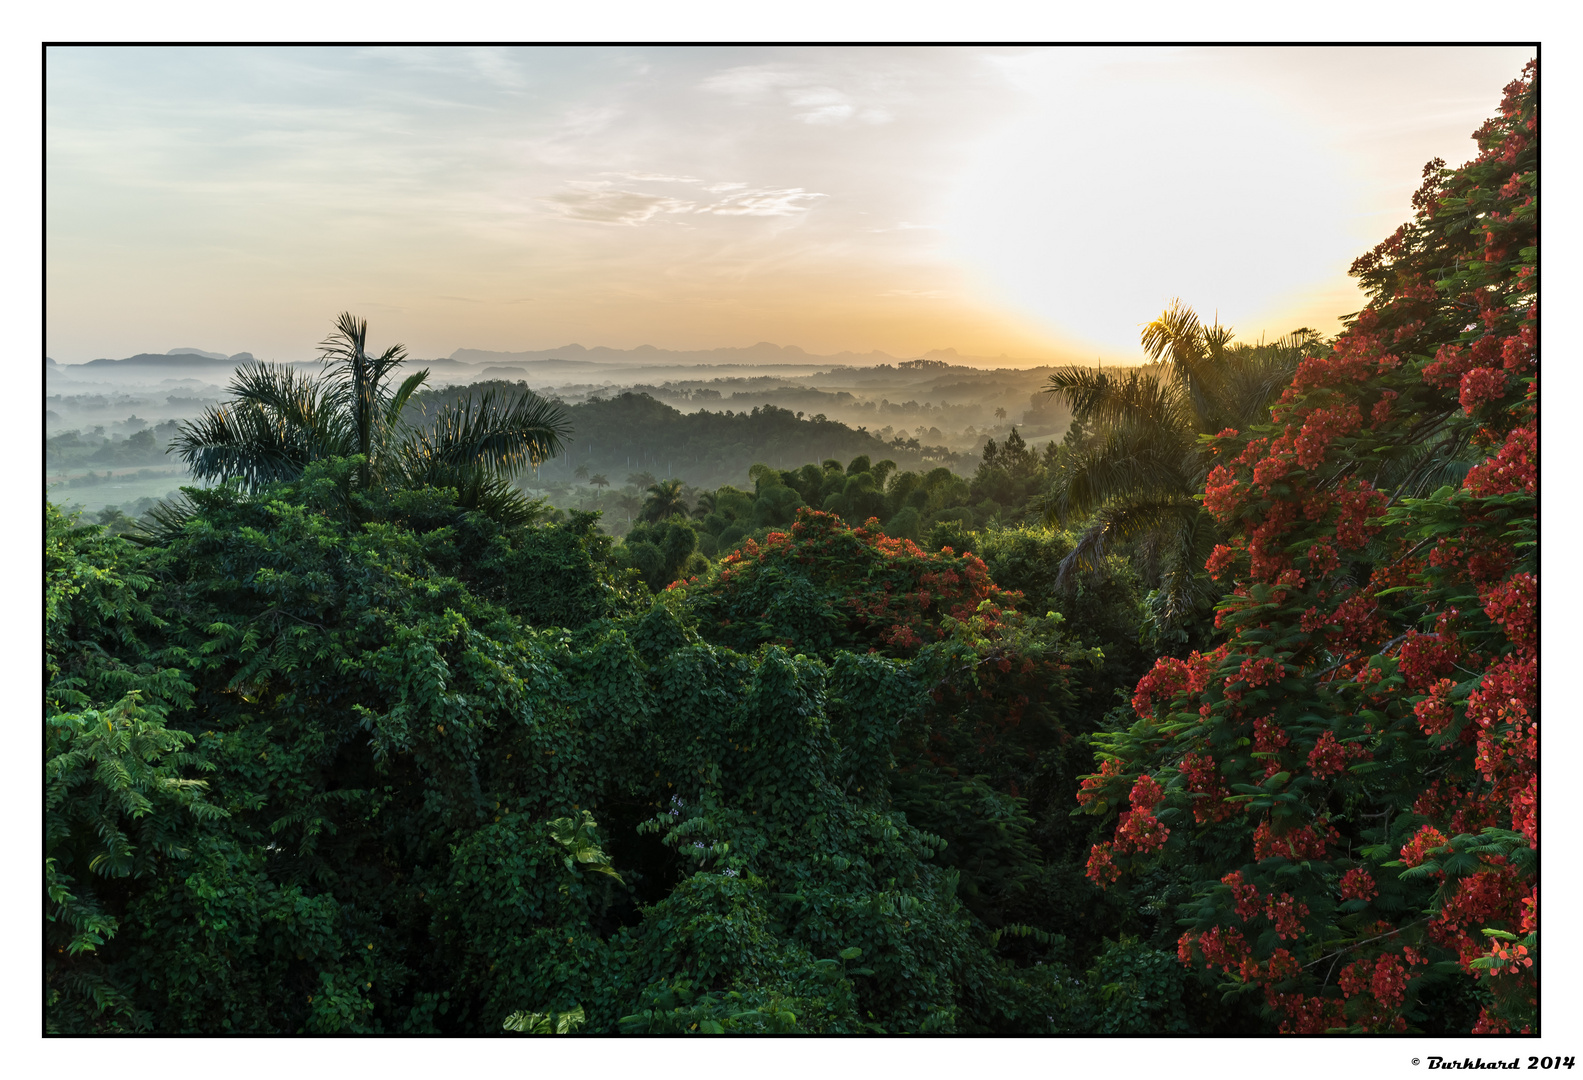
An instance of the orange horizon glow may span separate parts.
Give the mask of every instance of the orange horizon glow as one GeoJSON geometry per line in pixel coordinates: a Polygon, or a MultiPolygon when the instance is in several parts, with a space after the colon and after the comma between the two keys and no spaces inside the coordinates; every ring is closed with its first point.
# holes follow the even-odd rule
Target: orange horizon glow
{"type": "Polygon", "coordinates": [[[1251,341],[1310,325],[1328,334],[1363,303],[1346,266],[1404,220],[1425,159],[1472,157],[1471,135],[1533,52],[1530,48],[976,48],[196,49],[51,47],[46,54],[46,353],[63,364],[185,346],[283,360],[308,359],[339,310],[367,317],[376,342],[404,341],[414,357],[583,345],[699,350],[767,341],[817,354],[883,352],[902,359],[941,350],[1018,362],[1139,362],[1138,329],[1176,295],[1251,341]]]}

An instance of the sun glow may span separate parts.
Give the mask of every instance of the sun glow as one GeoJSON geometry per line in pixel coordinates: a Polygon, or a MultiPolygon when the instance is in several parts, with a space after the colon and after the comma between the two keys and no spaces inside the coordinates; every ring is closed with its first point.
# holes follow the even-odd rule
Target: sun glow
{"type": "Polygon", "coordinates": [[[1279,334],[1294,327],[1265,324],[1317,282],[1345,271],[1358,242],[1338,225],[1349,213],[1348,184],[1316,134],[1270,103],[1228,88],[1168,82],[1167,67],[1103,54],[1041,53],[1007,62],[1006,71],[1027,92],[1025,107],[980,145],[975,167],[963,176],[946,213],[946,229],[956,250],[975,269],[984,288],[1042,320],[1055,336],[1136,353],[1138,327],[1175,296],[1233,326],[1279,334]]]}

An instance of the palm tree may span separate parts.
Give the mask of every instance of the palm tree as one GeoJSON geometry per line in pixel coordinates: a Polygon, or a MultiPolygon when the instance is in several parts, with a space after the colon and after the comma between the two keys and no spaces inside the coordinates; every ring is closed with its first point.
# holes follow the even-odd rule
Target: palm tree
{"type": "Polygon", "coordinates": [[[428,370],[417,371],[392,389],[393,373],[405,360],[405,348],[398,344],[373,357],[368,353],[366,321],[343,312],[321,349],[324,370],[313,377],[282,364],[254,363],[238,368],[229,387],[231,398],[181,426],[171,448],[199,480],[236,479],[255,492],[272,482],[297,479],[312,462],[332,457],[360,456],[355,483],[362,489],[432,486],[456,488],[461,507],[484,510],[506,522],[531,519],[534,509],[511,484],[511,478],[530,464],[535,466],[559,453],[570,429],[562,409],[526,390],[509,399],[492,391],[446,407],[414,424],[403,418],[414,393],[427,381],[428,370]]]}
{"type": "Polygon", "coordinates": [[[1179,624],[1198,606],[1213,601],[1214,591],[1201,570],[1217,539],[1216,528],[1197,499],[1210,464],[1198,436],[1260,422],[1293,373],[1305,350],[1317,342],[1317,333],[1304,328],[1271,345],[1232,346],[1232,329],[1213,324],[1206,327],[1192,310],[1176,300],[1142,331],[1142,346],[1151,360],[1165,363],[1163,374],[1136,368],[1125,374],[1073,367],[1052,374],[1045,392],[1063,395],[1072,408],[1074,423],[1087,426],[1089,435],[1058,459],[1045,505],[1046,522],[1053,525],[1093,517],[1070,555],[1062,562],[1058,576],[1065,582],[1075,570],[1095,568],[1111,540],[1137,540],[1161,588],[1161,615],[1166,624],[1179,624]]]}
{"type": "Polygon", "coordinates": [[[626,513],[627,523],[631,523],[632,515],[641,508],[642,502],[635,493],[623,492],[616,499],[617,505],[626,513]]]}
{"type": "Polygon", "coordinates": [[[606,476],[602,474],[594,474],[588,480],[589,484],[600,489],[610,486],[610,482],[606,476]]]}
{"type": "Polygon", "coordinates": [[[644,501],[639,520],[654,522],[663,521],[674,515],[687,516],[688,508],[682,491],[683,481],[676,479],[670,479],[652,484],[647,488],[648,496],[644,501]]]}
{"type": "Polygon", "coordinates": [[[692,511],[692,517],[699,519],[705,519],[712,513],[716,512],[718,508],[718,497],[716,491],[705,491],[699,495],[697,506],[692,511]]]}

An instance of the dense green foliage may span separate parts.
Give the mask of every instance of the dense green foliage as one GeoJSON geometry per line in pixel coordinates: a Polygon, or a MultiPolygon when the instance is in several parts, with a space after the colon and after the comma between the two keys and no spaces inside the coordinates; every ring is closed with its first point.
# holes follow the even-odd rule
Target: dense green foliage
{"type": "Polygon", "coordinates": [[[724,554],[748,536],[761,540],[772,529],[788,527],[799,507],[812,507],[859,523],[876,518],[887,535],[921,542],[942,522],[970,528],[1032,517],[1031,501],[1043,490],[1046,465],[1055,459],[1055,443],[1042,457],[1030,451],[1013,427],[1003,447],[989,441],[974,477],[966,480],[942,465],[925,472],[903,469],[888,457],[876,461],[866,454],[854,457],[844,466],[834,458],[784,471],[759,463],[750,470],[751,493],[729,486],[703,493],[693,513],[698,520],[701,550],[712,556],[724,554]]]}
{"type": "MultiPolygon", "coordinates": [[[[740,476],[745,462],[766,461],[788,465],[835,456],[890,455],[920,468],[955,463],[957,456],[942,446],[891,446],[870,432],[818,415],[807,416],[768,403],[739,411],[703,409],[687,414],[642,392],[624,392],[608,398],[594,398],[564,409],[572,434],[563,463],[545,472],[568,480],[577,466],[618,478],[640,470],[716,485],[740,476]]],[[[521,392],[521,383],[485,382],[466,386],[421,391],[414,396],[411,410],[427,417],[473,394],[521,392]]]]}
{"type": "Polygon", "coordinates": [[[125,438],[105,435],[102,426],[90,431],[68,430],[46,438],[44,446],[46,469],[52,472],[80,467],[119,467],[167,464],[166,446],[177,433],[178,425],[174,420],[130,432],[125,438]]]}
{"type": "MultiPolygon", "coordinates": [[[[455,507],[447,493],[418,490],[377,512],[347,513],[342,491],[356,460],[311,465],[301,480],[249,497],[232,488],[189,492],[194,508],[178,534],[142,547],[50,514],[49,583],[48,1015],[54,1030],[267,1031],[489,1031],[519,1012],[585,1012],[587,1030],[1049,1030],[1054,977],[1016,965],[958,891],[993,892],[995,843],[941,859],[957,838],[920,832],[892,798],[899,730],[928,742],[926,704],[948,670],[969,689],[995,648],[991,629],[966,627],[905,659],[844,651],[735,650],[701,639],[679,595],[644,611],[612,579],[597,534],[564,526],[501,526],[455,507]],[[579,573],[588,580],[580,607],[550,606],[579,573]]],[[[975,798],[1015,832],[1018,801],[979,781],[975,798]]]]}

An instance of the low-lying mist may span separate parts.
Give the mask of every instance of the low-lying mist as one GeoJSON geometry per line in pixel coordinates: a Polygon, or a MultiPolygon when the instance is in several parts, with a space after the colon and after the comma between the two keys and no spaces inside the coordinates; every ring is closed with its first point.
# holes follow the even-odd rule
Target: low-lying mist
{"type": "MultiPolygon", "coordinates": [[[[880,353],[812,356],[797,348],[761,345],[688,353],[646,348],[621,350],[575,346],[541,352],[499,353],[460,349],[450,357],[408,361],[403,372],[429,370],[428,389],[415,399],[406,418],[420,424],[425,410],[484,385],[530,390],[568,406],[575,428],[564,453],[518,481],[524,489],[558,506],[599,505],[600,486],[588,486],[592,475],[620,487],[651,476],[680,478],[698,488],[745,482],[751,465],[761,462],[779,467],[859,454],[889,457],[905,467],[944,467],[970,475],[987,440],[1004,438],[1014,425],[1034,448],[1060,438],[1071,421],[1065,404],[1041,391],[1053,367],[1005,358],[959,357],[949,351],[905,361],[880,353]]],[[[253,355],[185,349],[70,365],[46,361],[45,485],[51,500],[95,515],[110,507],[135,516],[193,479],[168,450],[180,424],[225,399],[236,365],[253,361],[253,355]]],[[[317,372],[320,362],[290,361],[292,366],[317,372]]]]}

